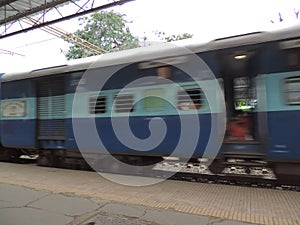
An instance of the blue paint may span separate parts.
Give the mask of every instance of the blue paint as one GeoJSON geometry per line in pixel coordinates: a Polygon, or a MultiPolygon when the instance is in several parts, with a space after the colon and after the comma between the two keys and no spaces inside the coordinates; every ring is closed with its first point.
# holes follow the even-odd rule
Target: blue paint
{"type": "MultiPolygon", "coordinates": [[[[35,120],[12,120],[2,121],[2,139],[3,145],[7,147],[30,148],[57,149],[77,150],[78,148],[74,137],[71,119],[66,119],[66,141],[38,141],[36,138],[36,132],[35,120]]],[[[113,154],[129,154],[140,155],[159,156],[163,155],[166,156],[170,155],[177,145],[180,135],[180,122],[178,116],[167,116],[163,118],[167,126],[167,134],[162,143],[152,150],[147,152],[141,151],[136,151],[128,148],[119,141],[115,134],[111,124],[110,118],[96,118],[96,124],[98,133],[106,148],[113,154]]],[[[209,137],[211,122],[211,116],[208,114],[199,115],[201,127],[199,141],[192,157],[201,157],[205,148],[209,137]]],[[[152,117],[132,117],[130,120],[130,126],[134,135],[138,138],[147,138],[150,134],[148,127],[149,121],[152,117]]],[[[99,153],[104,153],[100,149],[96,149],[96,144],[91,142],[88,146],[84,146],[84,151],[99,153]]],[[[177,157],[187,157],[186,149],[180,149],[178,152],[177,157]]],[[[81,123],[87,123],[88,118],[80,118],[75,120],[77,120],[81,123]]],[[[183,115],[188,120],[191,115],[183,115]]],[[[123,118],[116,118],[117,120],[121,120],[123,118]]],[[[89,135],[89,133],[85,133],[85,135],[89,135]]],[[[193,148],[188,150],[193,151],[193,148]]]]}
{"type": "Polygon", "coordinates": [[[36,121],[34,120],[2,120],[1,123],[1,141],[2,145],[6,147],[27,148],[35,148],[36,146],[36,131],[35,133],[36,125],[36,121]]]}
{"type": "Polygon", "coordinates": [[[276,111],[268,113],[268,128],[269,140],[268,148],[267,157],[271,159],[279,159],[292,160],[299,161],[300,157],[300,153],[299,149],[300,143],[300,110],[293,111],[276,111]]]}
{"type": "MultiPolygon", "coordinates": [[[[95,118],[98,134],[106,148],[112,153],[117,154],[149,155],[150,156],[169,156],[177,146],[180,135],[180,122],[178,116],[164,116],[163,119],[165,121],[167,128],[167,133],[165,139],[157,147],[150,151],[135,151],[122,144],[115,134],[109,118],[95,118]]],[[[211,116],[207,114],[199,115],[201,129],[200,132],[200,137],[193,157],[199,157],[202,155],[207,143],[210,131],[211,116]]],[[[149,137],[150,133],[148,128],[149,120],[153,117],[132,117],[130,120],[130,127],[132,131],[132,134],[141,139],[149,137]]],[[[66,149],[74,150],[78,148],[74,137],[71,120],[67,120],[67,134],[66,149]]],[[[87,152],[102,153],[101,149],[97,149],[96,139],[95,142],[89,142],[82,150],[87,152]]],[[[85,123],[93,119],[81,118],[77,119],[77,123],[87,124],[85,123]]],[[[180,149],[177,156],[184,157],[186,156],[186,149],[180,149]]],[[[115,118],[117,123],[123,119],[121,118],[115,118]]],[[[188,120],[191,115],[183,115],[188,120]]],[[[83,132],[83,135],[89,135],[89,132],[83,132]]]]}
{"type": "Polygon", "coordinates": [[[2,94],[1,99],[8,99],[21,98],[32,97],[36,97],[35,86],[33,81],[28,79],[26,80],[21,80],[9,82],[6,82],[2,83],[2,94]]]}

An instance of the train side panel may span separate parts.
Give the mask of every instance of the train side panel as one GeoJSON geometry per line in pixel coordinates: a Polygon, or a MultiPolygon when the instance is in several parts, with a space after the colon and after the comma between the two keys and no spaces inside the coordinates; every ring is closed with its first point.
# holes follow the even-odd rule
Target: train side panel
{"type": "Polygon", "coordinates": [[[269,161],[277,161],[300,162],[300,121],[300,71],[295,71],[293,72],[282,73],[266,75],[266,84],[268,120],[268,130],[269,140],[267,157],[269,161]]]}
{"type": "Polygon", "coordinates": [[[2,97],[1,106],[2,110],[1,121],[2,121],[1,128],[1,141],[4,147],[21,148],[36,148],[36,109],[35,86],[28,80],[19,80],[21,81],[6,82],[2,83],[2,97]]]}
{"type": "MultiPolygon", "coordinates": [[[[196,82],[183,82],[179,83],[187,90],[196,90],[194,97],[196,102],[197,98],[201,104],[197,110],[181,110],[177,109],[179,88],[173,85],[163,84],[153,84],[141,85],[132,89],[129,88],[125,90],[129,101],[136,99],[142,99],[134,104],[126,107],[132,107],[135,109],[128,114],[116,103],[115,99],[118,95],[122,87],[121,83],[129,83],[128,79],[136,79],[133,74],[140,74],[136,72],[130,73],[131,69],[126,68],[118,73],[116,79],[122,79],[118,82],[109,83],[99,95],[100,99],[97,99],[98,91],[97,86],[93,87],[92,75],[85,83],[87,85],[80,85],[84,92],[76,96],[76,100],[74,100],[74,94],[70,93],[66,96],[67,115],[66,128],[67,137],[66,149],[70,150],[79,149],[74,136],[72,120],[83,127],[91,121],[95,121],[96,129],[106,149],[115,154],[122,154],[152,156],[166,156],[170,155],[177,145],[180,137],[180,117],[186,121],[192,121],[191,117],[198,118],[200,126],[200,136],[195,150],[194,157],[200,157],[202,156],[210,134],[211,124],[211,113],[216,114],[220,111],[219,106],[214,102],[208,103],[206,96],[208,93],[212,99],[216,99],[216,90],[215,86],[218,82],[210,80],[196,82]],[[148,138],[151,134],[149,127],[150,120],[159,118],[167,127],[167,132],[166,136],[160,144],[151,151],[135,151],[120,141],[116,135],[111,123],[112,118],[120,126],[116,128],[122,128],[123,124],[126,120],[129,115],[130,130],[131,134],[127,137],[134,136],[142,140],[148,138]],[[99,112],[93,112],[93,101],[98,108],[99,112]],[[155,98],[143,99],[148,94],[157,96],[155,98]],[[75,110],[73,104],[79,105],[75,110]]],[[[88,152],[106,153],[101,149],[97,148],[97,141],[86,141],[81,150],[88,152]]],[[[184,157],[188,157],[188,152],[195,149],[180,149],[177,156],[184,157]]],[[[104,73],[103,69],[100,69],[95,73],[100,74],[104,73]]],[[[84,134],[88,140],[89,131],[84,134]]],[[[186,101],[186,107],[189,107],[186,101]]]]}

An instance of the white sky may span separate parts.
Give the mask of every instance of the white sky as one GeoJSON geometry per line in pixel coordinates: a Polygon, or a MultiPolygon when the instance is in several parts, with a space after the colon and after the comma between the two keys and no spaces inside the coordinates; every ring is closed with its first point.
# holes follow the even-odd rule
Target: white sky
{"type": "MultiPolygon", "coordinates": [[[[295,20],[294,9],[300,9],[300,0],[209,0],[205,1],[201,0],[136,0],[121,6],[115,7],[114,11],[120,12],[127,15],[127,20],[132,22],[129,26],[133,34],[140,37],[145,35],[152,39],[154,31],[162,31],[168,34],[179,34],[187,32],[193,34],[195,39],[202,41],[214,38],[262,30],[275,29],[292,25],[296,23],[300,23],[300,20],[295,20]],[[278,23],[278,11],[281,12],[284,20],[282,23],[278,23]],[[271,19],[277,23],[271,24],[271,19]]],[[[0,41],[0,49],[10,50],[25,56],[0,54],[0,72],[5,72],[18,71],[58,64],[64,64],[65,58],[63,52],[67,51],[69,44],[58,38],[39,30],[35,30],[27,33],[2,39],[0,41]]],[[[74,32],[78,27],[78,22],[76,19],[69,21],[54,25],[63,29],[68,32],[74,32]]],[[[103,4],[105,0],[97,0],[103,4]]],[[[69,5],[64,8],[67,10],[69,5]]]]}

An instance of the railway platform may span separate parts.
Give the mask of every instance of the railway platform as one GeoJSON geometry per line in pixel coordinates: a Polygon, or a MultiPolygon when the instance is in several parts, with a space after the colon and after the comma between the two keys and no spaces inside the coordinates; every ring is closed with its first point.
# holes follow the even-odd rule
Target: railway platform
{"type": "Polygon", "coordinates": [[[169,180],[153,185],[142,187],[136,187],[120,185],[109,181],[97,174],[92,172],[41,167],[31,164],[18,164],[0,163],[0,224],[6,225],[11,219],[15,225],[38,224],[74,224],[92,225],[105,224],[186,224],[234,225],[251,224],[300,224],[300,192],[293,191],[228,185],[188,182],[169,180]]]}

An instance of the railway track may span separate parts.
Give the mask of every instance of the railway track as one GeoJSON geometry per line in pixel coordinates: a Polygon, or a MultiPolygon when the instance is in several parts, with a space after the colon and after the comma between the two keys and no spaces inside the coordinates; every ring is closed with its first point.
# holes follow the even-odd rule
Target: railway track
{"type": "Polygon", "coordinates": [[[266,167],[262,167],[252,168],[247,172],[249,168],[245,168],[240,166],[234,166],[226,167],[221,174],[215,174],[211,173],[207,167],[202,164],[194,166],[194,165],[189,164],[187,165],[183,165],[181,170],[171,177],[170,179],[182,180],[192,182],[211,183],[232,185],[236,185],[252,187],[257,187],[273,189],[280,189],[296,191],[300,191],[300,186],[283,185],[278,182],[275,175],[271,169],[266,167]]]}
{"type": "Polygon", "coordinates": [[[279,184],[274,174],[271,169],[267,168],[252,168],[249,175],[244,168],[240,167],[229,167],[225,168],[223,172],[219,174],[214,174],[210,172],[208,168],[203,165],[197,166],[187,165],[187,167],[182,166],[181,170],[169,178],[172,179],[186,181],[190,182],[213,183],[220,184],[237,185],[246,186],[267,188],[274,189],[285,189],[289,190],[300,191],[300,187],[296,186],[291,186],[279,184]]]}
{"type": "MultiPolygon", "coordinates": [[[[242,167],[230,166],[232,167],[226,167],[222,173],[216,174],[211,173],[206,165],[201,163],[196,164],[194,163],[182,163],[171,161],[169,162],[159,163],[150,171],[152,172],[146,171],[144,174],[142,170],[127,173],[121,170],[110,170],[110,171],[102,169],[98,170],[101,172],[127,175],[146,176],[150,176],[154,178],[169,179],[188,182],[213,183],[218,184],[235,185],[252,187],[287,190],[300,192],[300,186],[283,185],[278,182],[275,175],[270,168],[251,168],[249,173],[247,173],[246,169],[242,167]]],[[[36,164],[36,157],[20,157],[18,163],[25,164],[36,164]]],[[[61,168],[80,170],[86,170],[93,171],[93,169],[86,165],[85,167],[72,165],[74,166],[66,166],[61,168]]]]}

